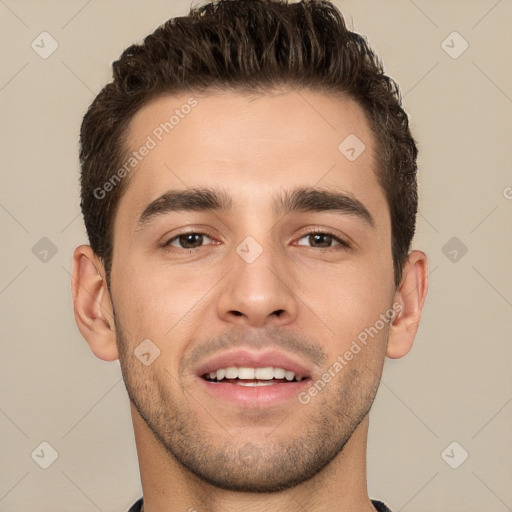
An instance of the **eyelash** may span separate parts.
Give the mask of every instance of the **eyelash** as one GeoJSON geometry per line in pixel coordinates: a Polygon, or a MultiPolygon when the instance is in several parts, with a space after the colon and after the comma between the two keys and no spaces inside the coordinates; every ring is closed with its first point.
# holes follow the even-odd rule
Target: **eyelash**
{"type": "MultiPolygon", "coordinates": [[[[325,251],[332,250],[347,250],[351,248],[350,244],[327,229],[315,228],[302,235],[299,239],[300,240],[308,236],[319,234],[326,235],[332,237],[334,241],[338,242],[338,244],[327,248],[321,248],[311,247],[311,248],[325,251]]],[[[176,247],[169,245],[180,237],[186,235],[204,235],[213,240],[214,238],[212,235],[206,232],[194,231],[180,233],[167,241],[163,245],[164,248],[172,247],[174,249],[179,249],[190,252],[198,249],[203,246],[188,249],[176,247]]]]}

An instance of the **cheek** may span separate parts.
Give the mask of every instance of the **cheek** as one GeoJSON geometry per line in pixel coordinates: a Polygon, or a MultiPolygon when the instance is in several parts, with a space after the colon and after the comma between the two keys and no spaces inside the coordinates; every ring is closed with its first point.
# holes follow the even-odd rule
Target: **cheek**
{"type": "Polygon", "coordinates": [[[143,337],[162,341],[182,329],[183,321],[193,310],[218,279],[218,272],[209,274],[199,271],[198,267],[187,269],[180,267],[161,264],[154,264],[150,265],[139,262],[126,262],[118,267],[118,272],[113,281],[113,290],[116,312],[128,331],[143,337]]]}
{"type": "MultiPolygon", "coordinates": [[[[304,302],[317,316],[323,325],[322,330],[332,339],[335,351],[345,350],[362,333],[367,329],[371,328],[390,307],[393,295],[393,273],[383,266],[379,267],[375,262],[368,264],[352,261],[337,269],[333,268],[328,271],[326,275],[320,276],[316,273],[314,278],[308,277],[307,272],[302,278],[300,295],[304,302]]],[[[379,332],[375,339],[382,339],[386,337],[387,325],[383,327],[379,321],[379,332]]]]}

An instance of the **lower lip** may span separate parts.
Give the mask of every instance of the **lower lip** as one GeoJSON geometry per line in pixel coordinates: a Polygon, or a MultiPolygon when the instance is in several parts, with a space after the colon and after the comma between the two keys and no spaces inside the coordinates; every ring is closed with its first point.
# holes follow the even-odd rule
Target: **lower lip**
{"type": "Polygon", "coordinates": [[[278,383],[276,384],[250,387],[226,382],[211,382],[199,377],[200,383],[209,394],[215,398],[227,401],[239,406],[246,407],[251,407],[272,406],[291,399],[298,400],[298,394],[306,388],[309,384],[310,379],[304,379],[299,382],[278,383]]]}

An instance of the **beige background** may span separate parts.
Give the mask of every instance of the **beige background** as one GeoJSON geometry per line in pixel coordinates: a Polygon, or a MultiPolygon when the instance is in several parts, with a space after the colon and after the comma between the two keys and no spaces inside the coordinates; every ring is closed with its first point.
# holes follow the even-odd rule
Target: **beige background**
{"type": "MultiPolygon", "coordinates": [[[[503,512],[512,509],[512,381],[510,368],[512,361],[512,236],[512,182],[510,144],[512,137],[512,31],[512,1],[425,1],[417,0],[369,1],[336,1],[355,30],[368,35],[390,74],[399,81],[420,149],[420,212],[414,246],[428,253],[430,264],[430,290],[414,349],[404,360],[386,360],[382,382],[371,416],[368,461],[369,495],[385,500],[395,512],[503,512]],[[470,46],[457,58],[450,57],[441,44],[455,30],[470,46]],[[460,463],[464,448],[470,457],[455,470],[446,463],[460,463]]],[[[0,0],[1,64],[0,68],[1,156],[0,220],[2,228],[0,295],[2,322],[0,369],[0,510],[6,512],[123,512],[142,494],[128,403],[118,364],[100,361],[93,356],[74,324],[70,291],[71,256],[74,247],[86,241],[79,205],[77,149],[79,127],[85,110],[110,75],[110,64],[126,46],[140,39],[169,17],[187,14],[190,1],[56,1],[0,0]],[[31,48],[31,43],[45,30],[58,42],[58,49],[45,60],[31,48]],[[48,469],[42,469],[31,455],[44,440],[58,452],[58,457],[48,469]],[[36,245],[43,236],[51,240],[58,252],[41,262],[36,245]]],[[[443,46],[454,55],[460,52],[465,41],[452,35],[443,46]]]]}

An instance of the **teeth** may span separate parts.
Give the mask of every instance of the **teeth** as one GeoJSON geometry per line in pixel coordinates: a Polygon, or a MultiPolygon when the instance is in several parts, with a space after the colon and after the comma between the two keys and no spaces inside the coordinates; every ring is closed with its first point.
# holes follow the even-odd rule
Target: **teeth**
{"type": "Polygon", "coordinates": [[[266,367],[262,368],[259,368],[255,369],[255,377],[256,379],[267,380],[272,380],[274,377],[274,368],[272,367],[266,367]]]}
{"type": "Polygon", "coordinates": [[[231,379],[233,379],[238,377],[238,367],[229,367],[227,368],[226,369],[226,378],[231,379]]]}
{"type": "Polygon", "coordinates": [[[280,368],[274,368],[274,378],[278,379],[282,379],[285,378],[285,374],[286,372],[284,369],[280,368]]]}
{"type": "Polygon", "coordinates": [[[270,381],[250,382],[243,382],[241,381],[236,383],[238,385],[252,387],[269,386],[274,385],[274,383],[270,381]]]}
{"type": "Polygon", "coordinates": [[[241,379],[254,379],[255,377],[255,369],[253,368],[243,367],[239,367],[238,370],[238,378],[241,379]]]}
{"type": "MultiPolygon", "coordinates": [[[[270,381],[273,379],[285,379],[289,381],[295,380],[299,381],[303,379],[295,375],[293,371],[287,370],[277,367],[263,367],[259,368],[243,367],[229,367],[217,369],[216,371],[209,372],[210,379],[220,381],[224,379],[235,379],[252,380],[256,379],[262,381],[270,381]]],[[[243,383],[240,385],[258,385],[253,383],[243,383]]]]}

